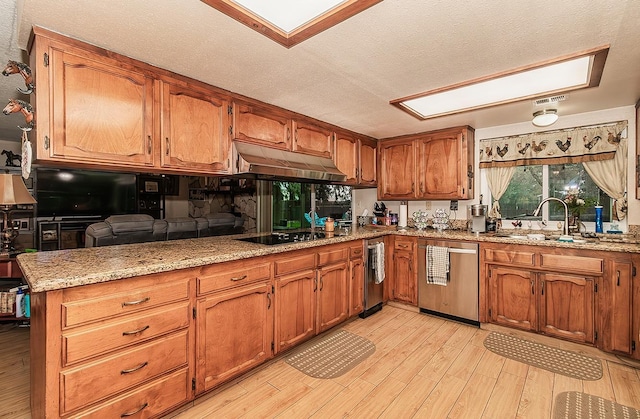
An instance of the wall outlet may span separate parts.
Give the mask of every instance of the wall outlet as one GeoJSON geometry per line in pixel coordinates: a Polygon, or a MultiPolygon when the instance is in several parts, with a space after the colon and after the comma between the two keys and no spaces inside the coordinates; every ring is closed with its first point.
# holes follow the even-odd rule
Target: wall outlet
{"type": "Polygon", "coordinates": [[[430,201],[426,201],[425,204],[425,210],[431,210],[431,203],[430,201]]]}
{"type": "Polygon", "coordinates": [[[450,203],[450,210],[453,211],[457,211],[458,209],[458,201],[456,200],[451,200],[450,203]]]}

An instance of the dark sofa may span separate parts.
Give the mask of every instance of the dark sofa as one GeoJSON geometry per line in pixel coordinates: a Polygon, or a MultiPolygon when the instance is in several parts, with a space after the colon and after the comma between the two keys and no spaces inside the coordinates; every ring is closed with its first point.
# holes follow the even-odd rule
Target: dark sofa
{"type": "Polygon", "coordinates": [[[229,213],[217,213],[198,218],[185,217],[181,218],[155,219],[149,215],[141,214],[113,215],[103,221],[94,223],[88,226],[85,231],[85,247],[94,247],[155,241],[202,237],[243,233],[244,217],[229,213]]]}

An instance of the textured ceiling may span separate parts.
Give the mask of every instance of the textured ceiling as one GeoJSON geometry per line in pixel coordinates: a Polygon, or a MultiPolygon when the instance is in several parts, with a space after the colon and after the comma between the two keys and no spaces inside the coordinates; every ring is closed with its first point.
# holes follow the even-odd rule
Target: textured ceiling
{"type": "MultiPolygon", "coordinates": [[[[0,0],[0,57],[3,61],[20,56],[19,48],[25,48],[32,25],[38,25],[199,80],[378,138],[462,125],[480,128],[529,121],[535,108],[530,100],[421,122],[390,105],[389,100],[608,44],[611,48],[599,87],[570,93],[569,99],[558,105],[560,116],[635,104],[640,97],[640,0],[541,0],[533,1],[495,0],[490,2],[433,0],[386,0],[290,49],[286,49],[198,0],[114,1],[90,0],[79,2],[72,0],[18,0],[16,9],[15,0],[0,0]]],[[[15,127],[18,116],[0,116],[0,138],[19,138],[20,132],[15,127]]],[[[6,78],[0,79],[0,100],[18,95],[14,87],[23,85],[20,76],[12,76],[10,89],[6,78]]]]}

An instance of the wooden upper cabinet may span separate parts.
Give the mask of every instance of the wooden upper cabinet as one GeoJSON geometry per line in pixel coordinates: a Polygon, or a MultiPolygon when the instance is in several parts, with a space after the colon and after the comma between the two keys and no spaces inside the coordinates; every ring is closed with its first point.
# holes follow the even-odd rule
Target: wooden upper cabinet
{"type": "Polygon", "coordinates": [[[37,159],[42,160],[85,162],[108,165],[139,167],[150,167],[154,165],[153,133],[153,79],[142,73],[122,68],[117,61],[104,57],[97,56],[89,58],[79,50],[76,54],[73,48],[61,49],[53,47],[44,51],[49,57],[48,69],[40,59],[36,67],[38,88],[36,101],[38,110],[37,159]]]}
{"type": "Polygon", "coordinates": [[[460,127],[427,133],[423,133],[380,141],[380,181],[378,185],[378,199],[421,199],[432,200],[469,199],[473,197],[474,145],[474,130],[469,127],[460,127]],[[414,154],[413,160],[408,159],[410,145],[414,154]],[[401,146],[407,149],[403,152],[397,148],[401,146]],[[412,167],[401,168],[401,164],[412,167]]]}
{"type": "Polygon", "coordinates": [[[230,128],[229,107],[229,101],[218,98],[212,93],[189,86],[180,86],[160,81],[162,94],[161,107],[161,121],[162,129],[160,138],[161,150],[161,167],[211,173],[230,174],[230,141],[229,132],[230,128]]]}
{"type": "Polygon", "coordinates": [[[338,169],[348,177],[344,183],[350,185],[356,185],[358,182],[358,162],[359,158],[358,151],[358,140],[354,137],[344,133],[336,133],[335,142],[334,161],[338,169]]]}
{"type": "Polygon", "coordinates": [[[360,157],[359,159],[358,182],[360,185],[373,186],[377,186],[377,142],[373,140],[361,139],[359,141],[359,153],[360,157]]]}
{"type": "Polygon", "coordinates": [[[413,140],[403,140],[399,141],[385,141],[379,143],[380,179],[378,183],[378,199],[408,199],[415,198],[414,168],[415,164],[413,140]]]}
{"type": "Polygon", "coordinates": [[[435,132],[416,140],[417,178],[416,197],[422,199],[441,199],[445,200],[456,199],[468,199],[473,198],[473,173],[474,131],[470,128],[464,127],[435,132]]]}
{"type": "Polygon", "coordinates": [[[462,184],[462,175],[466,175],[466,170],[460,170],[461,162],[461,133],[447,133],[422,139],[417,141],[418,179],[417,192],[419,197],[439,199],[455,199],[463,196],[466,186],[462,184]]]}
{"type": "Polygon", "coordinates": [[[246,103],[234,101],[233,106],[233,139],[244,142],[285,150],[291,150],[291,121],[285,113],[278,112],[274,109],[246,103]]]}
{"type": "Polygon", "coordinates": [[[308,122],[302,120],[294,119],[292,122],[294,136],[293,136],[292,151],[300,153],[318,156],[331,159],[333,155],[333,131],[331,128],[308,122]]]}

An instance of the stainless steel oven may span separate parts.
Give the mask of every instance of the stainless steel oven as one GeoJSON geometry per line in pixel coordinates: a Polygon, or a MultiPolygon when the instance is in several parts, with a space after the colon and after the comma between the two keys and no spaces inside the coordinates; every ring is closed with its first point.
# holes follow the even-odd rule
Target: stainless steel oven
{"type": "Polygon", "coordinates": [[[418,244],[418,298],[420,311],[479,326],[479,318],[478,307],[479,303],[478,252],[478,243],[458,242],[441,240],[419,239],[418,244]],[[448,249],[449,268],[445,280],[440,283],[428,283],[427,276],[429,265],[427,254],[427,246],[434,246],[448,249]]]}
{"type": "Polygon", "coordinates": [[[382,238],[369,240],[365,244],[366,254],[365,258],[364,293],[364,310],[359,316],[363,318],[378,311],[382,308],[383,296],[384,267],[385,263],[384,258],[384,242],[382,238]]]}

